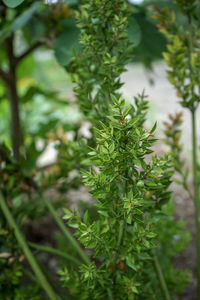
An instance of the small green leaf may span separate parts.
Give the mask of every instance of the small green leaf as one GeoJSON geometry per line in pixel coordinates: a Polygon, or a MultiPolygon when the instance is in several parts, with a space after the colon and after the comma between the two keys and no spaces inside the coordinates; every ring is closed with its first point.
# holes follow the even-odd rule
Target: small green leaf
{"type": "Polygon", "coordinates": [[[67,220],[71,218],[73,216],[72,212],[70,212],[67,208],[63,208],[63,210],[65,214],[63,217],[63,219],[67,220]]]}

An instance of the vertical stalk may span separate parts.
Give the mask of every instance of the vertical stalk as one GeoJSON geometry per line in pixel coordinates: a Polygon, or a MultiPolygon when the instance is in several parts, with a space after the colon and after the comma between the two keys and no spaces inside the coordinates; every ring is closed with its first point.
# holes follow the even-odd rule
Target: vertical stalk
{"type": "Polygon", "coordinates": [[[43,198],[47,207],[52,215],[57,224],[63,233],[66,237],[71,243],[74,248],[75,252],[76,251],[86,264],[90,264],[90,261],[87,255],[83,250],[78,243],[73,237],[72,235],[66,227],[65,225],[57,214],[50,202],[45,198],[43,198]]]}
{"type": "Polygon", "coordinates": [[[159,281],[160,285],[163,295],[164,298],[162,299],[169,300],[171,299],[169,293],[165,280],[163,275],[162,270],[159,263],[158,259],[154,252],[152,250],[152,257],[155,270],[159,281]]]}
{"type": "Polygon", "coordinates": [[[54,292],[52,288],[46,279],[39,266],[33,255],[26,242],[12,215],[7,205],[5,200],[1,194],[0,195],[0,206],[7,221],[9,225],[14,231],[15,236],[27,259],[31,267],[34,272],[39,283],[43,289],[44,289],[51,300],[58,300],[57,296],[54,292]]]}
{"type": "Polygon", "coordinates": [[[198,173],[197,156],[197,152],[196,133],[196,115],[195,117],[196,110],[192,110],[191,112],[192,122],[192,145],[193,147],[192,151],[193,169],[193,177],[194,197],[195,215],[196,235],[196,245],[197,265],[197,299],[200,299],[200,229],[199,210],[199,196],[198,177],[198,173]]]}
{"type": "Polygon", "coordinates": [[[20,126],[19,109],[19,101],[17,93],[16,84],[16,80],[15,75],[13,70],[12,73],[12,77],[10,81],[10,85],[11,86],[7,87],[8,92],[8,96],[10,104],[10,111],[11,119],[10,124],[11,140],[12,144],[13,154],[14,157],[17,162],[20,162],[20,157],[21,137],[21,130],[20,126]]]}
{"type": "Polygon", "coordinates": [[[16,69],[17,65],[16,62],[16,58],[14,54],[14,49],[13,44],[14,38],[12,34],[6,41],[7,51],[7,53],[9,65],[8,77],[9,79],[7,83],[7,87],[8,97],[10,103],[11,125],[11,139],[14,158],[19,162],[20,160],[20,149],[22,142],[22,135],[20,123],[19,103],[19,99],[17,91],[17,86],[16,69]]]}
{"type": "MultiPolygon", "coordinates": [[[[195,104],[194,102],[192,109],[190,109],[191,113],[192,129],[192,151],[193,173],[193,181],[194,197],[193,197],[195,209],[195,217],[196,237],[196,245],[197,267],[197,299],[200,299],[200,224],[199,199],[198,175],[197,154],[196,130],[196,111],[195,104]]],[[[191,60],[191,54],[192,56],[194,50],[193,47],[193,28],[192,19],[190,15],[188,15],[189,31],[189,64],[191,80],[192,83],[193,75],[193,70],[191,60]]],[[[194,95],[194,87],[192,87],[191,94],[192,92],[192,98],[194,95]]]]}

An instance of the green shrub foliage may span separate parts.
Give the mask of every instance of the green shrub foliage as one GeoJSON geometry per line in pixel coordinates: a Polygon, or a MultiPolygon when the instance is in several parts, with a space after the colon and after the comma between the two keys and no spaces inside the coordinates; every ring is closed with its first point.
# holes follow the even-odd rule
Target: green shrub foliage
{"type": "Polygon", "coordinates": [[[156,7],[157,14],[154,16],[159,22],[159,29],[164,34],[167,39],[167,52],[164,53],[164,58],[168,66],[168,80],[173,84],[177,91],[177,95],[181,98],[180,102],[183,107],[187,107],[191,110],[195,110],[199,102],[199,91],[197,87],[199,86],[199,78],[200,56],[199,47],[197,42],[199,38],[199,4],[195,1],[175,1],[179,9],[183,12],[183,16],[182,16],[186,23],[184,27],[177,24],[176,19],[176,15],[174,11],[170,11],[166,6],[163,10],[156,7]]]}
{"type": "MultiPolygon", "coordinates": [[[[69,218],[69,225],[78,229],[75,234],[85,247],[94,250],[93,258],[99,258],[99,265],[93,262],[88,266],[84,265],[80,266],[80,275],[66,271],[63,275],[66,284],[70,285],[72,293],[83,299],[99,299],[117,297],[117,299],[135,299],[134,295],[142,293],[142,299],[148,299],[149,293],[148,287],[142,284],[144,281],[146,265],[152,264],[151,250],[155,247],[157,233],[154,229],[162,204],[169,200],[170,194],[168,190],[172,173],[171,168],[172,164],[167,157],[158,159],[155,155],[148,163],[145,158],[152,152],[151,147],[155,140],[151,137],[156,126],[149,132],[139,125],[140,121],[138,111],[133,107],[125,107],[122,98],[118,100],[112,96],[114,103],[110,111],[109,121],[107,125],[102,124],[102,130],[96,129],[97,139],[97,148],[89,153],[95,166],[90,172],[83,171],[83,180],[90,189],[92,196],[98,199],[96,206],[98,210],[99,218],[96,222],[90,223],[86,212],[82,221],[79,214],[66,211],[65,218],[69,218]]],[[[144,103],[140,103],[139,110],[144,103]]]]}
{"type": "Polygon", "coordinates": [[[78,26],[81,32],[80,37],[81,50],[72,61],[68,68],[72,73],[72,79],[76,84],[75,91],[79,101],[82,110],[86,115],[91,116],[94,122],[95,117],[102,118],[108,111],[108,105],[111,101],[110,95],[115,94],[122,85],[121,81],[119,77],[124,70],[132,55],[133,48],[127,37],[128,18],[131,12],[131,8],[124,0],[104,1],[89,1],[85,1],[77,14],[78,26]]]}
{"type": "Polygon", "coordinates": [[[90,264],[81,264],[78,269],[64,268],[59,272],[64,285],[68,288],[70,293],[78,299],[165,299],[169,299],[167,293],[163,292],[158,274],[157,265],[158,259],[155,254],[157,248],[166,254],[161,263],[165,270],[166,279],[170,286],[170,291],[172,295],[182,290],[187,278],[184,273],[175,272],[169,260],[177,252],[182,250],[188,240],[188,236],[179,234],[185,225],[181,223],[175,224],[170,206],[163,205],[170,201],[171,194],[168,189],[173,175],[173,165],[169,156],[159,158],[153,154],[152,146],[156,141],[153,136],[157,124],[149,131],[145,129],[144,123],[148,106],[144,93],[134,98],[134,105],[126,105],[125,101],[120,95],[118,90],[121,85],[119,78],[129,60],[129,50],[131,46],[127,39],[127,18],[129,14],[129,5],[123,1],[85,1],[78,14],[78,24],[81,29],[82,52],[73,59],[71,67],[75,71],[74,80],[76,84],[75,91],[83,111],[91,117],[98,117],[94,131],[96,146],[89,151],[91,170],[81,170],[84,183],[88,187],[93,198],[97,199],[95,206],[98,212],[98,218],[92,222],[87,211],[83,217],[76,211],[72,212],[66,209],[64,219],[68,220],[68,225],[76,229],[75,235],[88,252],[92,260],[90,264]],[[174,239],[175,233],[180,236],[179,243],[174,239]],[[112,32],[120,30],[115,40],[112,32]],[[170,229],[168,233],[161,227],[166,225],[170,229]],[[167,241],[169,249],[164,248],[167,241]],[[180,279],[175,279],[178,274],[180,279]]]}
{"type": "Polygon", "coordinates": [[[199,81],[200,54],[199,49],[199,36],[200,22],[199,13],[200,5],[198,1],[193,0],[189,1],[181,0],[174,1],[182,15],[182,17],[185,21],[185,26],[177,26],[176,19],[177,15],[174,11],[170,11],[168,8],[160,9],[156,7],[157,14],[156,12],[155,18],[159,20],[159,26],[160,30],[165,36],[167,40],[167,52],[164,53],[164,57],[168,67],[167,71],[169,80],[173,85],[177,91],[177,95],[180,99],[180,104],[189,111],[191,118],[191,139],[192,157],[193,189],[191,190],[188,178],[189,172],[188,170],[185,171],[184,161],[181,157],[181,151],[182,149],[179,143],[180,131],[178,127],[180,120],[179,116],[171,117],[172,121],[172,124],[166,124],[167,141],[170,146],[176,161],[175,167],[180,176],[179,182],[184,188],[194,203],[194,213],[196,236],[197,278],[197,299],[200,299],[200,215],[199,180],[199,164],[197,152],[198,146],[196,122],[197,114],[197,110],[199,103],[200,96],[199,81]]]}

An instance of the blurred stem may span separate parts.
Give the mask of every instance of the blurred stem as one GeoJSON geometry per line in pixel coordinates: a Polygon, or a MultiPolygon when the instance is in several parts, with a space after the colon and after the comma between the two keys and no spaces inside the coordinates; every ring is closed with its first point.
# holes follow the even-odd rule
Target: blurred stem
{"type": "Polygon", "coordinates": [[[72,256],[66,253],[56,249],[49,247],[41,245],[36,244],[31,242],[28,242],[29,246],[40,251],[42,251],[58,256],[66,259],[76,264],[76,265],[80,265],[80,261],[72,256]]]}
{"type": "Polygon", "coordinates": [[[11,139],[13,151],[14,159],[15,157],[16,161],[20,162],[20,149],[22,145],[22,134],[20,122],[19,103],[19,97],[17,91],[17,87],[16,66],[16,59],[14,55],[14,47],[13,45],[14,37],[12,34],[6,41],[7,50],[8,62],[9,66],[8,75],[8,80],[6,80],[6,84],[9,102],[10,102],[11,126],[11,139]]]}
{"type": "Polygon", "coordinates": [[[160,287],[162,291],[163,295],[163,299],[168,300],[172,299],[170,297],[170,296],[165,280],[164,276],[163,275],[161,267],[157,257],[154,251],[152,249],[152,257],[155,270],[160,284],[160,287]]]}
{"type": "Polygon", "coordinates": [[[43,198],[46,205],[53,217],[55,221],[69,242],[70,242],[74,249],[79,255],[82,259],[87,265],[90,264],[90,261],[88,257],[84,251],[80,246],[76,240],[75,240],[70,232],[65,225],[61,219],[57,214],[57,213],[51,203],[44,197],[43,198]]]}
{"type": "Polygon", "coordinates": [[[196,112],[194,109],[191,113],[192,119],[192,143],[193,147],[192,151],[193,169],[193,179],[194,195],[195,215],[196,235],[196,242],[197,262],[197,299],[200,299],[200,229],[199,210],[199,196],[198,177],[198,173],[197,156],[197,152],[196,133],[196,118],[195,114],[196,112]]]}
{"type": "Polygon", "coordinates": [[[37,262],[27,244],[20,230],[15,222],[15,221],[9,209],[3,196],[0,193],[0,206],[7,221],[9,225],[14,231],[15,236],[27,259],[30,265],[36,276],[39,283],[43,289],[44,289],[51,300],[58,300],[57,296],[54,292],[52,288],[49,284],[41,270],[37,262]]]}
{"type": "MultiPolygon", "coordinates": [[[[196,245],[197,265],[197,299],[200,299],[200,225],[199,196],[198,175],[198,171],[197,152],[196,131],[196,111],[195,104],[193,104],[193,108],[189,110],[191,111],[192,126],[192,150],[193,172],[193,181],[194,197],[195,215],[196,237],[196,245]]],[[[189,66],[190,70],[191,82],[192,84],[193,78],[193,69],[191,61],[191,54],[192,56],[194,50],[193,47],[193,26],[192,19],[190,15],[188,15],[189,29],[189,66]]],[[[194,89],[193,85],[191,90],[192,96],[193,99],[194,97],[194,89]]]]}

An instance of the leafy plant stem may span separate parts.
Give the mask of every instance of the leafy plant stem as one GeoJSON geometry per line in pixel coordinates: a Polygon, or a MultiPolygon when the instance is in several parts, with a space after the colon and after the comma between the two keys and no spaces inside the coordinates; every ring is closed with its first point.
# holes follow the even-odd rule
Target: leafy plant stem
{"type": "MultiPolygon", "coordinates": [[[[194,104],[193,103],[193,108],[189,111],[191,111],[192,127],[192,150],[193,172],[193,179],[194,197],[195,215],[196,237],[196,244],[197,266],[197,299],[200,299],[200,223],[199,216],[200,218],[199,205],[199,201],[200,201],[199,197],[198,176],[197,154],[196,130],[196,109],[194,104]]],[[[191,56],[193,53],[193,27],[192,20],[190,15],[188,15],[189,29],[189,64],[191,76],[193,75],[193,69],[191,60],[191,56]]],[[[192,87],[191,94],[192,92],[192,96],[194,96],[194,87],[192,87]]]]}
{"type": "Polygon", "coordinates": [[[39,244],[29,242],[29,246],[40,251],[43,251],[54,255],[59,256],[68,260],[69,260],[77,265],[80,265],[80,261],[72,256],[59,250],[49,247],[41,245],[37,245],[39,244]]]}
{"type": "Polygon", "coordinates": [[[26,242],[14,219],[10,211],[2,194],[0,194],[0,205],[3,212],[10,226],[14,231],[15,236],[27,259],[37,278],[42,288],[44,289],[51,300],[57,300],[58,296],[56,295],[46,279],[39,266],[33,255],[26,242]]]}
{"type": "Polygon", "coordinates": [[[169,293],[165,280],[164,276],[163,275],[161,267],[157,257],[154,251],[152,251],[152,257],[154,266],[158,279],[160,283],[161,291],[162,289],[163,296],[165,300],[169,300],[171,299],[169,293]]]}
{"type": "Polygon", "coordinates": [[[199,212],[199,194],[198,183],[197,156],[197,151],[196,136],[196,132],[195,119],[196,121],[195,115],[195,111],[194,109],[191,113],[192,117],[192,141],[193,149],[192,153],[193,165],[193,176],[194,196],[195,214],[196,234],[196,241],[197,261],[197,299],[200,299],[200,231],[199,212]]]}
{"type": "Polygon", "coordinates": [[[88,257],[82,249],[78,243],[73,237],[70,232],[66,227],[65,225],[57,214],[51,203],[45,197],[43,198],[44,200],[46,205],[53,217],[55,221],[67,239],[70,242],[74,249],[76,251],[86,264],[90,264],[90,261],[88,257]]]}

